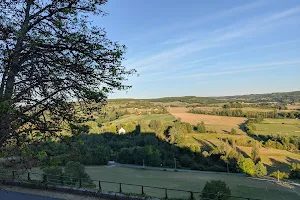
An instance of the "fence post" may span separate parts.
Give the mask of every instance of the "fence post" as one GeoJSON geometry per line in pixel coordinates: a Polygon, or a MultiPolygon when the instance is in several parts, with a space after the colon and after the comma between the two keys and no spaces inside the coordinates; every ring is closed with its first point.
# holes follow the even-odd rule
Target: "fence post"
{"type": "Polygon", "coordinates": [[[121,185],[123,184],[119,183],[119,193],[122,193],[122,186],[121,185]]]}
{"type": "Polygon", "coordinates": [[[167,189],[165,189],[165,199],[168,199],[167,189]]]}
{"type": "Polygon", "coordinates": [[[99,191],[102,191],[101,184],[100,180],[99,183],[99,191]]]}
{"type": "Polygon", "coordinates": [[[30,173],[28,171],[28,176],[27,177],[29,182],[30,180],[30,173]]]}
{"type": "Polygon", "coordinates": [[[15,171],[12,171],[13,181],[15,178],[15,171]]]}
{"type": "Polygon", "coordinates": [[[144,195],[144,186],[142,186],[142,195],[144,195]]]}
{"type": "Polygon", "coordinates": [[[79,186],[81,189],[82,185],[82,181],[80,177],[79,179],[79,186]]]}
{"type": "Polygon", "coordinates": [[[194,200],[194,195],[192,191],[190,193],[190,199],[193,200],[194,200]]]}
{"type": "Polygon", "coordinates": [[[44,174],[44,183],[47,184],[47,176],[48,175],[44,174]]]}
{"type": "Polygon", "coordinates": [[[64,180],[63,176],[60,177],[61,181],[61,185],[63,186],[64,184],[64,180]]]}

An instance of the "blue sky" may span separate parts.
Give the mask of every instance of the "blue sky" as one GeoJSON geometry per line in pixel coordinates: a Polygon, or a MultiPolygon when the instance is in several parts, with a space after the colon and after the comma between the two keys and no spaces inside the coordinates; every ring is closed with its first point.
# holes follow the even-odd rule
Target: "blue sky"
{"type": "Polygon", "coordinates": [[[126,59],[123,64],[128,68],[133,68],[137,69],[139,76],[132,76],[127,83],[134,87],[125,92],[117,92],[109,97],[114,98],[150,98],[168,96],[183,96],[187,95],[204,96],[213,96],[290,91],[300,90],[300,0],[282,0],[278,1],[264,0],[253,1],[231,0],[226,1],[212,0],[208,1],[192,0],[185,1],[163,0],[142,1],[138,0],[111,0],[102,8],[110,14],[104,17],[92,17],[93,22],[106,29],[109,38],[127,46],[126,59]]]}

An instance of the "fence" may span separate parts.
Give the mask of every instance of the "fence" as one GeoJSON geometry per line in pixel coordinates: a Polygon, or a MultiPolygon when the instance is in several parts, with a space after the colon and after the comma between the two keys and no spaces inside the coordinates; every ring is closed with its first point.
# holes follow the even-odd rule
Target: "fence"
{"type": "Polygon", "coordinates": [[[249,197],[230,196],[219,194],[205,193],[193,191],[182,190],[160,187],[143,185],[126,183],[109,181],[101,180],[93,180],[82,178],[65,176],[61,175],[53,175],[30,172],[10,171],[0,172],[0,180],[7,180],[22,181],[41,184],[45,185],[64,186],[69,186],[75,188],[84,188],[92,190],[96,192],[113,192],[131,195],[135,196],[148,197],[155,197],[165,199],[185,199],[194,200],[198,199],[203,200],[218,200],[223,196],[229,197],[230,200],[258,200],[260,199],[248,198],[249,197]],[[209,198],[206,196],[210,196],[209,198]]]}

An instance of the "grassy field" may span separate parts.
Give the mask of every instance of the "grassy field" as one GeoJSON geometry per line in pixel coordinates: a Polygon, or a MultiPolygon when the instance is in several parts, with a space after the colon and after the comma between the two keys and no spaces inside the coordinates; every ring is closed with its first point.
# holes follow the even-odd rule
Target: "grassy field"
{"type": "Polygon", "coordinates": [[[234,128],[239,132],[237,133],[243,133],[243,131],[239,128],[246,120],[246,118],[238,117],[217,116],[211,115],[205,115],[199,114],[187,113],[188,109],[187,108],[183,108],[177,107],[179,108],[168,108],[168,110],[173,116],[177,118],[181,118],[183,122],[187,122],[194,125],[202,121],[204,122],[207,129],[208,130],[216,131],[219,133],[226,133],[230,132],[231,129],[234,128]]]}
{"type": "MultiPolygon", "coordinates": [[[[263,163],[268,166],[268,173],[275,171],[279,169],[282,171],[289,172],[289,167],[291,163],[300,163],[300,155],[298,154],[292,153],[285,150],[262,148],[260,148],[260,152],[261,158],[263,163]]],[[[245,153],[250,157],[251,155],[252,148],[250,147],[246,147],[238,146],[239,149],[245,153]]]]}
{"type": "Polygon", "coordinates": [[[262,123],[256,124],[256,129],[255,133],[265,135],[277,134],[286,135],[291,135],[300,136],[300,120],[296,119],[264,119],[262,123]]]}
{"type": "MultiPolygon", "coordinates": [[[[156,171],[152,170],[134,169],[121,167],[99,166],[86,167],[87,173],[94,179],[118,182],[147,185],[150,186],[162,187],[192,191],[201,191],[207,181],[214,180],[221,180],[225,181],[232,191],[231,195],[264,199],[279,199],[292,200],[299,199],[300,188],[290,188],[281,186],[274,183],[263,181],[259,181],[239,175],[233,174],[204,173],[172,172],[156,171]]],[[[163,190],[144,188],[144,192],[149,195],[160,197],[164,197],[165,194],[163,190]]],[[[141,187],[131,186],[122,186],[123,192],[132,193],[141,193],[141,187]]],[[[172,198],[188,198],[190,194],[183,192],[177,192],[169,191],[168,196],[172,198]]],[[[104,190],[115,191],[119,191],[119,184],[114,184],[102,183],[102,187],[104,190]]],[[[197,199],[199,199],[197,194],[197,199]]]]}

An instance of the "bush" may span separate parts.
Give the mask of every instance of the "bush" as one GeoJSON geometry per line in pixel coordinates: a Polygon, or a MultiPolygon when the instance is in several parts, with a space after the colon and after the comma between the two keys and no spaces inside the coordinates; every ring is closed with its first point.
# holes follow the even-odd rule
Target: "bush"
{"type": "Polygon", "coordinates": [[[291,178],[295,178],[299,179],[300,177],[300,163],[292,163],[291,166],[289,177],[291,178]]]}
{"type": "Polygon", "coordinates": [[[279,170],[277,171],[272,172],[272,173],[268,176],[273,177],[277,179],[279,176],[279,179],[288,179],[289,178],[289,174],[284,172],[280,172],[279,170]]]}
{"type": "Polygon", "coordinates": [[[255,166],[255,176],[259,177],[263,177],[263,176],[267,175],[267,170],[266,165],[265,167],[263,163],[259,161],[255,166]]]}
{"type": "Polygon", "coordinates": [[[253,176],[255,173],[255,165],[251,158],[246,158],[246,159],[243,157],[239,159],[238,162],[238,166],[240,170],[248,175],[253,176]]]}
{"type": "Polygon", "coordinates": [[[206,183],[202,191],[201,198],[202,199],[211,199],[226,200],[230,198],[231,192],[229,188],[224,181],[219,180],[217,181],[213,180],[211,181],[206,183]]]}
{"type": "Polygon", "coordinates": [[[232,128],[230,132],[230,134],[236,135],[237,133],[236,129],[232,128]]]}
{"type": "Polygon", "coordinates": [[[50,166],[45,168],[44,167],[43,172],[46,176],[47,174],[47,179],[45,175],[43,178],[44,183],[45,181],[50,182],[55,184],[59,184],[62,182],[60,181],[63,174],[62,169],[62,167],[56,166],[50,166]]]}
{"type": "Polygon", "coordinates": [[[92,182],[89,176],[85,171],[85,167],[81,163],[72,161],[69,161],[65,167],[65,175],[67,178],[67,184],[72,185],[78,185],[79,179],[81,179],[82,188],[83,187],[95,187],[92,182]]]}

